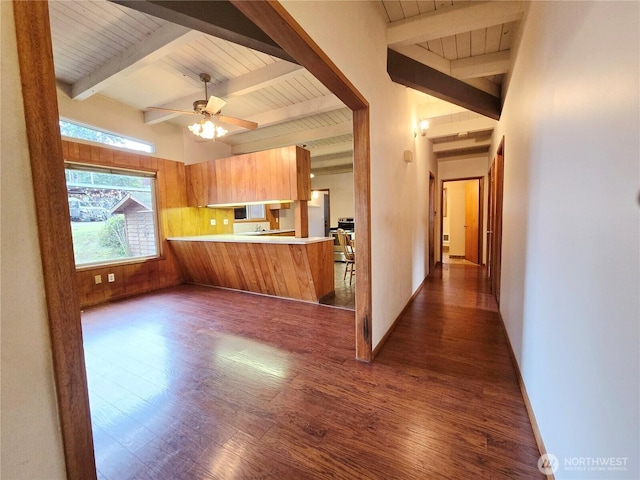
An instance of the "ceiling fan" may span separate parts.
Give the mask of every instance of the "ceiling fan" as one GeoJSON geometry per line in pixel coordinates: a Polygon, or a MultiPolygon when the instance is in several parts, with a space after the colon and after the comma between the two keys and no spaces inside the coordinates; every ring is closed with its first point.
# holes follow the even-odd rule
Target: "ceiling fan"
{"type": "Polygon", "coordinates": [[[225,134],[226,130],[219,126],[213,125],[212,118],[219,120],[221,122],[242,127],[251,130],[255,130],[259,125],[255,122],[250,121],[228,116],[222,114],[221,111],[227,101],[213,95],[208,97],[207,85],[211,79],[210,75],[202,72],[199,77],[204,84],[205,92],[205,97],[209,100],[197,100],[193,102],[193,111],[180,110],[161,107],[147,107],[150,109],[174,112],[182,114],[201,115],[203,116],[202,120],[189,126],[189,130],[197,136],[207,139],[215,139],[225,134]]]}

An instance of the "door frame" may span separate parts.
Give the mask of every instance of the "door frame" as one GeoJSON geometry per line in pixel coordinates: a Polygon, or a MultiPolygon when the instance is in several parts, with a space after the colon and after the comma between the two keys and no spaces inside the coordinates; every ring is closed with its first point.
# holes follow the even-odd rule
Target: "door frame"
{"type": "Polygon", "coordinates": [[[435,251],[436,241],[436,231],[435,227],[436,219],[436,175],[431,171],[429,171],[429,182],[428,231],[427,235],[429,243],[428,247],[429,267],[429,271],[428,275],[431,276],[437,264],[435,251]]]}
{"type": "Polygon", "coordinates": [[[440,261],[442,264],[443,240],[443,214],[442,216],[444,197],[444,184],[448,182],[464,181],[475,180],[479,180],[479,194],[478,235],[478,250],[480,262],[478,266],[484,266],[485,264],[483,260],[483,244],[484,206],[484,176],[474,176],[470,177],[465,177],[446,179],[441,179],[440,188],[440,199],[441,211],[439,215],[440,225],[440,237],[439,241],[440,253],[440,261]]]}
{"type": "MultiPolygon", "coordinates": [[[[48,2],[28,2],[16,0],[13,4],[18,51],[27,136],[36,204],[36,213],[51,338],[55,382],[67,477],[71,480],[96,480],[96,472],[82,336],[68,209],[54,208],[66,202],[66,189],[55,80],[48,7],[48,2]],[[30,108],[43,97],[50,99],[37,109],[30,108]]],[[[293,18],[278,2],[249,2],[231,0],[232,4],[243,13],[320,81],[353,111],[355,211],[359,232],[355,242],[359,253],[355,324],[356,358],[363,361],[372,361],[371,274],[370,152],[370,109],[366,99],[293,18]]]]}
{"type": "Polygon", "coordinates": [[[505,137],[503,136],[496,151],[496,155],[491,164],[489,171],[489,200],[490,216],[487,226],[488,232],[491,236],[489,245],[487,249],[487,264],[492,293],[496,299],[498,306],[500,305],[501,271],[502,245],[503,207],[504,173],[504,153],[505,137]]]}
{"type": "MultiPolygon", "coordinates": [[[[326,232],[325,236],[329,237],[330,221],[330,189],[326,188],[315,188],[317,189],[312,189],[313,191],[322,192],[326,192],[326,196],[325,196],[327,203],[328,203],[327,208],[325,211],[326,215],[325,216],[326,232]]],[[[323,204],[323,208],[324,210],[324,206],[323,204]]]]}

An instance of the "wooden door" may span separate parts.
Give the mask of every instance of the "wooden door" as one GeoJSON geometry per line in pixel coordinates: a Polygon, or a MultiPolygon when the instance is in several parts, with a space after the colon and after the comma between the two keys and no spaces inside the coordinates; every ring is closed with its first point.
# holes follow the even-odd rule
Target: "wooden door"
{"type": "Polygon", "coordinates": [[[480,216],[479,211],[480,184],[479,180],[467,181],[465,187],[465,259],[476,264],[480,263],[479,246],[479,220],[480,216]]]}
{"type": "Polygon", "coordinates": [[[428,252],[429,257],[428,261],[430,275],[435,269],[435,241],[436,243],[435,234],[435,189],[436,183],[434,174],[430,172],[429,185],[429,206],[428,229],[428,243],[429,241],[428,252]]]}
{"type": "Polygon", "coordinates": [[[504,137],[498,148],[497,153],[490,170],[490,220],[488,224],[490,244],[489,251],[490,260],[489,265],[489,269],[492,291],[499,305],[500,302],[501,250],[502,239],[503,188],[504,178],[504,137]]]}

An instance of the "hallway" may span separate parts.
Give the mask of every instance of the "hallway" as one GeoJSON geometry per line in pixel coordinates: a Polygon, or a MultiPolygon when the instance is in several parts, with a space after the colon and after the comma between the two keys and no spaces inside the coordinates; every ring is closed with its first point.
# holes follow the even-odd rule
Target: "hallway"
{"type": "Polygon", "coordinates": [[[353,312],[322,306],[188,284],[83,311],[85,349],[97,462],[100,479],[231,479],[240,478],[307,479],[489,479],[544,478],[536,468],[538,453],[497,314],[481,268],[462,265],[445,265],[426,281],[372,365],[354,361],[353,312]]]}

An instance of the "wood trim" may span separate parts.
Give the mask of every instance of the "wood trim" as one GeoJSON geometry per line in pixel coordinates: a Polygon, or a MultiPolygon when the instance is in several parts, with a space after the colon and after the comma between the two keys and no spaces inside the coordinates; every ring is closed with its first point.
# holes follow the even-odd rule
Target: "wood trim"
{"type": "MultiPolygon", "coordinates": [[[[478,235],[479,265],[484,267],[483,256],[483,245],[484,231],[483,227],[484,215],[484,176],[473,176],[471,177],[466,177],[441,179],[441,185],[440,189],[441,195],[441,212],[443,211],[442,205],[444,198],[444,183],[451,182],[465,181],[478,180],[479,184],[479,192],[478,235]]],[[[440,220],[440,262],[442,262],[442,256],[443,242],[442,238],[443,224],[443,219],[442,212],[439,216],[440,220]]],[[[450,256],[450,258],[456,258],[456,256],[450,256]]]]}
{"type": "Polygon", "coordinates": [[[296,200],[294,203],[294,212],[295,234],[295,238],[308,238],[309,234],[308,221],[308,201],[304,200],[296,200]]]}
{"type": "Polygon", "coordinates": [[[60,424],[62,432],[67,478],[71,480],[96,480],[96,472],[83,346],[79,303],[75,281],[75,270],[69,212],[58,206],[67,204],[67,196],[61,138],[58,124],[59,116],[56,91],[48,7],[47,2],[33,1],[14,1],[14,19],[18,41],[18,55],[36,209],[36,215],[45,287],[60,424]],[[43,102],[41,98],[54,99],[43,102]]]}
{"type": "Polygon", "coordinates": [[[358,279],[356,287],[356,359],[369,362],[373,359],[372,350],[371,317],[372,304],[371,273],[370,158],[370,123],[369,104],[365,98],[284,8],[277,2],[230,0],[234,5],[274,40],[296,60],[318,79],[344,103],[353,111],[355,215],[358,231],[356,238],[356,248],[358,252],[358,279]]]}
{"type": "Polygon", "coordinates": [[[429,267],[428,276],[432,275],[436,265],[435,251],[436,237],[435,220],[436,222],[436,176],[430,169],[429,173],[428,214],[428,224],[427,235],[429,244],[428,249],[429,262],[428,263],[429,267]]]}
{"type": "Polygon", "coordinates": [[[424,287],[428,278],[426,276],[420,285],[413,294],[405,305],[402,310],[396,318],[391,326],[375,348],[373,352],[373,358],[375,358],[393,332],[401,318],[403,317],[410,306],[416,297],[424,287]]]}
{"type": "MultiPolygon", "coordinates": [[[[500,320],[500,324],[503,330],[510,356],[517,378],[518,383],[523,399],[531,425],[539,452],[541,456],[547,453],[542,437],[526,388],[517,359],[508,334],[504,320],[499,309],[497,312],[500,320]]],[[[554,480],[555,476],[551,473],[546,476],[548,480],[554,480]]]]}
{"type": "Polygon", "coordinates": [[[231,0],[232,4],[258,26],[296,61],[304,67],[328,88],[347,106],[353,111],[369,107],[367,101],[340,70],[303,29],[280,3],[276,1],[259,1],[231,0]]]}
{"type": "Polygon", "coordinates": [[[391,78],[395,82],[455,104],[499,121],[501,113],[501,99],[472,86],[393,50],[387,49],[387,70],[391,78]]]}
{"type": "Polygon", "coordinates": [[[369,108],[353,111],[354,135],[354,180],[355,216],[358,232],[356,236],[357,266],[358,276],[356,284],[356,358],[365,361],[373,361],[371,328],[372,320],[371,230],[370,188],[370,119],[369,108]]]}

